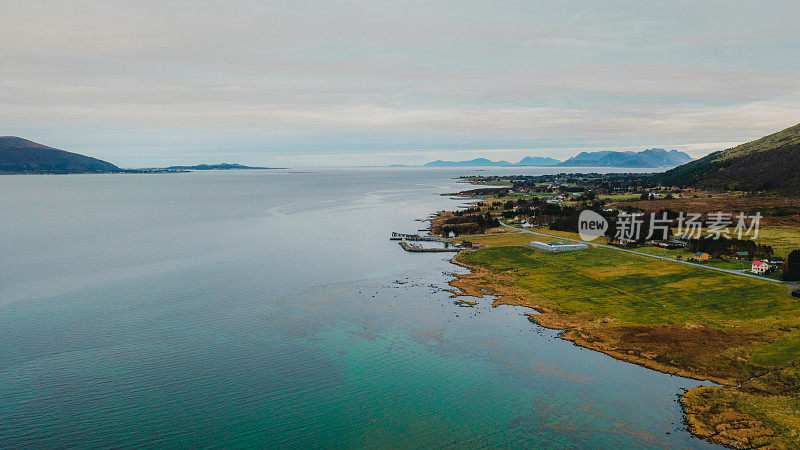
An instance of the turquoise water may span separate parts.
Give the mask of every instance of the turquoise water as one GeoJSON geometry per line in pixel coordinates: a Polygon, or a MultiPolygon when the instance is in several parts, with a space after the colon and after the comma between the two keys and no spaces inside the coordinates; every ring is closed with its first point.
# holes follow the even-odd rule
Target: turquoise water
{"type": "Polygon", "coordinates": [[[0,176],[0,447],[170,446],[181,447],[706,447],[683,430],[676,394],[699,383],[654,372],[576,347],[526,320],[518,307],[490,308],[491,298],[481,299],[477,308],[458,308],[443,290],[458,267],[447,263],[448,254],[409,254],[387,239],[390,231],[415,232],[429,213],[460,203],[437,194],[461,189],[451,178],[467,170],[357,169],[300,173],[252,171],[156,175],[0,176]]]}

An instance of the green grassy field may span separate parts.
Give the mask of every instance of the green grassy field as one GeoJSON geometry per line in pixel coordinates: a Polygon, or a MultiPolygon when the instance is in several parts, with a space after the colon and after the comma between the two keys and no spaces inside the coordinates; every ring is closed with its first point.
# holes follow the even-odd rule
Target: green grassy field
{"type": "Polygon", "coordinates": [[[624,193],[620,194],[602,194],[598,196],[598,198],[611,201],[618,201],[636,199],[640,198],[641,194],[629,193],[624,193]]]}
{"type": "Polygon", "coordinates": [[[797,335],[770,343],[759,350],[752,355],[752,362],[767,366],[784,366],[800,362],[800,335],[797,335]]]}
{"type": "MultiPolygon", "coordinates": [[[[518,286],[557,305],[559,309],[568,312],[588,312],[601,316],[608,316],[633,324],[651,324],[685,322],[702,322],[717,325],[723,322],[798,314],[800,307],[788,294],[789,288],[778,284],[725,274],[602,248],[560,253],[551,253],[518,246],[492,247],[466,254],[465,262],[501,271],[515,271],[518,286]]],[[[523,237],[510,235],[501,237],[510,240],[523,237]]]]}
{"type": "Polygon", "coordinates": [[[774,251],[775,256],[786,258],[791,251],[796,249],[800,249],[800,230],[793,227],[783,227],[779,228],[763,228],[759,231],[759,235],[755,242],[772,246],[774,251]]]}
{"type": "MultiPolygon", "coordinates": [[[[655,246],[642,246],[636,248],[635,251],[660,256],[665,256],[670,259],[676,259],[687,260],[695,255],[686,249],[666,249],[655,246]]],[[[708,262],[700,263],[701,265],[731,270],[746,270],[751,268],[752,261],[746,260],[737,260],[729,258],[727,259],[710,259],[708,262]]]]}

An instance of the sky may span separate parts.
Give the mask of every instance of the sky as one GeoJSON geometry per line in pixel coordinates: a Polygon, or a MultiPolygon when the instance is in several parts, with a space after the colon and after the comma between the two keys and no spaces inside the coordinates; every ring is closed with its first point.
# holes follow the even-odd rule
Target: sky
{"type": "Polygon", "coordinates": [[[420,164],[437,159],[459,160],[480,157],[516,161],[527,155],[565,159],[581,151],[611,150],[678,149],[697,157],[800,123],[800,1],[786,1],[476,1],[338,1],[74,0],[68,1],[0,0],[0,134],[23,137],[50,146],[97,157],[127,168],[222,162],[288,167],[420,164]]]}

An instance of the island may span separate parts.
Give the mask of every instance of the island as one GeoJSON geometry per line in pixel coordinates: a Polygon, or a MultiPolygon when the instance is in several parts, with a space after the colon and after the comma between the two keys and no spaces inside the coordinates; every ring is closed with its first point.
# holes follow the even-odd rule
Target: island
{"type": "Polygon", "coordinates": [[[223,163],[218,164],[210,164],[188,165],[183,166],[179,165],[166,167],[167,170],[269,170],[278,169],[280,168],[264,167],[256,167],[243,165],[234,163],[233,164],[223,163]]]}

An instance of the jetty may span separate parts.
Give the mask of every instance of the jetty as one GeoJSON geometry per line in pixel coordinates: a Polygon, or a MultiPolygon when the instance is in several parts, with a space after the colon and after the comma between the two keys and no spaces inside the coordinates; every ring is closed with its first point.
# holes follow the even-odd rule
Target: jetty
{"type": "Polygon", "coordinates": [[[458,252],[462,249],[456,248],[424,248],[418,245],[410,244],[404,241],[399,242],[399,244],[405,251],[412,252],[425,252],[429,253],[450,252],[458,252]]]}
{"type": "Polygon", "coordinates": [[[418,241],[422,241],[439,242],[443,240],[439,237],[433,236],[422,236],[418,234],[405,234],[401,233],[393,232],[389,240],[395,240],[418,241]]]}

